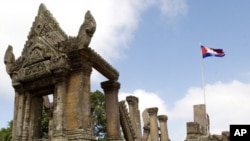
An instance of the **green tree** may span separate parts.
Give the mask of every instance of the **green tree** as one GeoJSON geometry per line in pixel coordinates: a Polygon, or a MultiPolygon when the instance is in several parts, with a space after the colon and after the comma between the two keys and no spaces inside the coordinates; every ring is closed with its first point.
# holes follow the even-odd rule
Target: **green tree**
{"type": "Polygon", "coordinates": [[[13,121],[9,121],[11,122],[8,122],[8,124],[7,128],[2,128],[0,131],[0,141],[10,141],[11,140],[11,136],[12,130],[13,121]]]}
{"type": "Polygon", "coordinates": [[[43,107],[42,115],[41,126],[41,137],[47,139],[48,137],[49,125],[49,121],[46,111],[45,113],[45,108],[43,107]]]}
{"type": "Polygon", "coordinates": [[[106,139],[106,122],[105,105],[105,98],[104,94],[100,91],[96,90],[95,92],[91,92],[91,97],[92,111],[93,121],[94,135],[99,139],[97,140],[105,141],[106,139]]]}

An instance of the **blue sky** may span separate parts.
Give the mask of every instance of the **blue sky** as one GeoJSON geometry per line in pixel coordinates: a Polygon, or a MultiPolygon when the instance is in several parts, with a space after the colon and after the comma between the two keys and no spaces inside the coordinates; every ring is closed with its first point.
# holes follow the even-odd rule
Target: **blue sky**
{"type": "MultiPolygon", "coordinates": [[[[207,1],[189,0],[122,0],[118,2],[114,0],[104,2],[96,1],[64,1],[59,4],[55,1],[9,1],[5,0],[0,2],[0,52],[2,57],[9,44],[13,45],[14,51],[16,58],[20,55],[33,21],[36,15],[40,3],[43,2],[55,17],[66,34],[76,36],[79,29],[83,21],[85,12],[90,9],[97,22],[97,29],[92,39],[91,47],[93,48],[111,63],[120,73],[120,77],[119,82],[121,83],[120,96],[121,101],[126,95],[134,95],[140,97],[140,107],[142,112],[144,108],[152,106],[159,106],[159,114],[165,114],[169,116],[168,126],[170,139],[180,141],[185,138],[186,130],[186,122],[193,120],[193,116],[192,105],[203,103],[201,72],[201,65],[200,44],[210,47],[217,48],[221,48],[225,51],[226,56],[222,58],[210,57],[203,60],[204,65],[205,83],[205,87],[207,99],[207,109],[211,122],[211,132],[218,134],[224,130],[229,130],[229,124],[250,124],[250,110],[249,106],[250,96],[250,67],[249,63],[250,59],[249,55],[250,49],[250,17],[249,0],[236,1],[230,0],[211,0],[207,1]]],[[[13,114],[14,91],[11,86],[10,79],[5,71],[5,67],[3,63],[0,66],[1,75],[0,88],[0,127],[5,127],[8,121],[12,120],[13,114]]],[[[107,80],[93,70],[92,79],[92,90],[100,89],[100,82],[107,80]]]]}

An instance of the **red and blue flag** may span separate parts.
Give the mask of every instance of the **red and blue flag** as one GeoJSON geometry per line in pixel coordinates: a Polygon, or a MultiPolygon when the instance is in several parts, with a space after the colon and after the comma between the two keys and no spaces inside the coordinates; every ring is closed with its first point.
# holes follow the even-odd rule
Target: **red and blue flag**
{"type": "Polygon", "coordinates": [[[225,56],[225,54],[223,50],[224,49],[217,49],[206,47],[201,45],[201,49],[202,55],[203,58],[210,57],[210,56],[221,57],[225,56]]]}

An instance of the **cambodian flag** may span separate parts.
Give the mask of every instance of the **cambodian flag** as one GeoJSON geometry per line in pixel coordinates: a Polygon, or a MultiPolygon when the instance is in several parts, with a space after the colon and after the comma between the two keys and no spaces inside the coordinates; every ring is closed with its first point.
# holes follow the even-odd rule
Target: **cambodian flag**
{"type": "Polygon", "coordinates": [[[201,49],[202,55],[203,58],[211,56],[221,57],[225,56],[225,54],[222,49],[217,49],[206,47],[201,45],[201,49]]]}

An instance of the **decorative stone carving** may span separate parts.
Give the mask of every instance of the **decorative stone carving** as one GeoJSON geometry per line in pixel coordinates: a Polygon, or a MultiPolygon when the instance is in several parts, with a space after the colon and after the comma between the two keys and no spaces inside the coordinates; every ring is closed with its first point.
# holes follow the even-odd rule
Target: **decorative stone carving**
{"type": "Polygon", "coordinates": [[[65,39],[67,36],[59,26],[59,25],[55,19],[52,15],[49,10],[47,10],[46,6],[43,4],[41,4],[38,11],[38,15],[35,20],[32,27],[30,32],[28,36],[28,40],[29,40],[34,37],[37,36],[43,37],[47,37],[49,39],[54,36],[55,36],[55,33],[57,33],[56,36],[57,34],[56,38],[51,38],[55,41],[53,42],[57,42],[65,39]],[[53,36],[51,35],[54,34],[53,36]],[[58,38],[59,37],[61,38],[58,38]]]}
{"type": "Polygon", "coordinates": [[[127,95],[126,100],[128,103],[129,107],[129,111],[132,122],[136,133],[136,140],[134,141],[140,141],[141,139],[142,134],[141,131],[141,126],[140,113],[138,105],[139,101],[139,99],[137,97],[133,96],[128,96],[127,95]]]}
{"type": "Polygon", "coordinates": [[[85,19],[84,22],[80,28],[80,30],[79,30],[77,38],[78,42],[78,47],[79,49],[83,48],[87,48],[89,45],[92,37],[95,32],[96,28],[96,22],[92,15],[91,15],[90,11],[87,11],[85,15],[85,19]]]}
{"type": "Polygon", "coordinates": [[[124,136],[124,137],[126,140],[127,141],[134,141],[136,138],[136,133],[130,117],[130,115],[126,107],[125,102],[126,101],[121,101],[120,100],[119,105],[120,121],[124,136]]]}
{"type": "Polygon", "coordinates": [[[9,75],[11,72],[11,70],[15,62],[15,57],[13,53],[13,49],[11,45],[9,45],[5,53],[4,60],[4,62],[6,66],[6,71],[9,75]]]}

